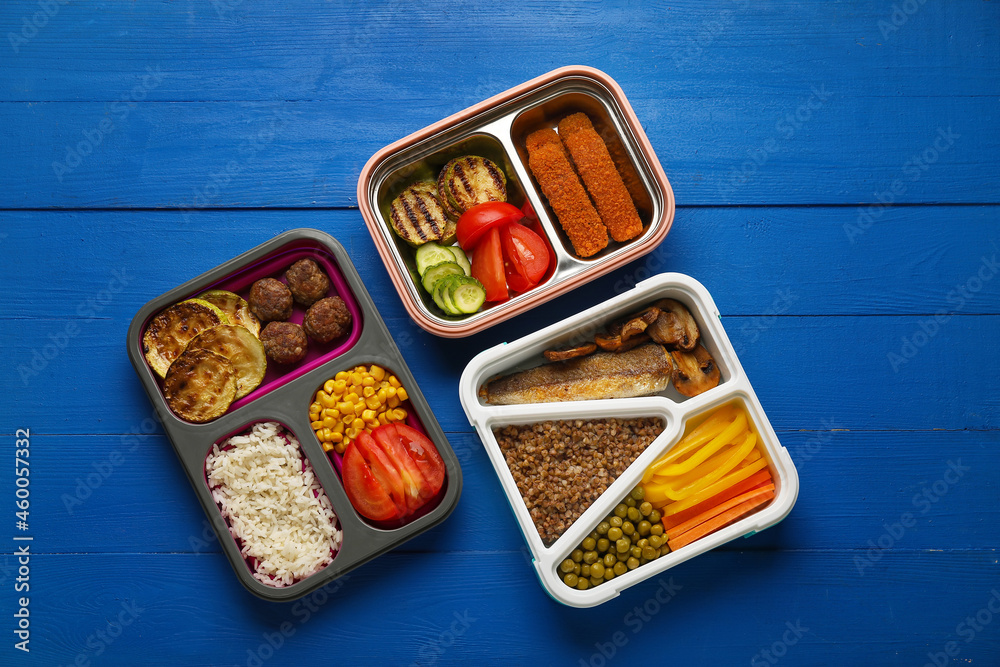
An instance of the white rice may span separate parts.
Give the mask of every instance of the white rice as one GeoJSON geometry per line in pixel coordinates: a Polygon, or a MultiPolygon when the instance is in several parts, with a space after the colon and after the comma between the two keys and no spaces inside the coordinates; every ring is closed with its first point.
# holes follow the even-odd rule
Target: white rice
{"type": "Polygon", "coordinates": [[[336,528],[336,515],[308,460],[303,457],[298,441],[275,421],[254,424],[249,434],[231,437],[220,446],[215,444],[206,462],[206,473],[213,497],[227,520],[231,534],[239,541],[244,558],[253,558],[257,564],[252,575],[264,584],[277,587],[288,586],[319,571],[331,562],[342,541],[342,532],[336,528]]]}

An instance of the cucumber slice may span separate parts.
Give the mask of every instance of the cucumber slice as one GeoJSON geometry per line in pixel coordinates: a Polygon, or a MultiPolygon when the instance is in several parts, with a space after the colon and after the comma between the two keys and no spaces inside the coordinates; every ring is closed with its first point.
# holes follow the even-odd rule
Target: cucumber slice
{"type": "Polygon", "coordinates": [[[471,276],[471,264],[464,250],[457,245],[455,246],[447,246],[446,249],[451,251],[454,256],[455,260],[463,269],[466,276],[471,276]]]}
{"type": "Polygon", "coordinates": [[[449,275],[464,275],[464,271],[460,265],[453,261],[447,261],[434,265],[427,269],[422,278],[422,283],[427,292],[433,294],[434,287],[439,280],[449,275]]]}
{"type": "Polygon", "coordinates": [[[449,276],[446,276],[435,285],[432,293],[432,297],[435,303],[448,315],[457,315],[461,314],[455,307],[451,300],[446,297],[446,288],[449,276]]]}
{"type": "Polygon", "coordinates": [[[449,277],[445,287],[445,292],[457,311],[462,314],[471,314],[477,312],[482,306],[485,301],[486,291],[482,284],[473,277],[464,276],[449,277]]]}
{"type": "Polygon", "coordinates": [[[416,267],[420,276],[423,277],[427,270],[434,265],[446,262],[453,262],[457,261],[449,247],[442,246],[433,242],[428,242],[418,247],[415,254],[416,267]]]}

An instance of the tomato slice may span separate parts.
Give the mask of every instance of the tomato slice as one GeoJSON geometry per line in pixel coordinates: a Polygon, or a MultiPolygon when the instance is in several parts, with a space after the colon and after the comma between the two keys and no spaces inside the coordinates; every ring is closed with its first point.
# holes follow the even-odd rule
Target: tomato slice
{"type": "Polygon", "coordinates": [[[345,491],[351,503],[358,512],[367,518],[378,521],[392,520],[400,516],[399,509],[385,489],[376,478],[357,445],[357,441],[352,441],[345,451],[343,459],[342,476],[345,491]]]}
{"type": "Polygon", "coordinates": [[[428,492],[429,487],[416,463],[411,457],[399,434],[395,424],[387,424],[374,429],[373,435],[378,444],[396,467],[403,482],[406,509],[411,513],[422,507],[433,494],[428,492]]]}
{"type": "Polygon", "coordinates": [[[407,504],[405,490],[405,482],[393,460],[367,431],[360,431],[356,440],[357,446],[376,480],[389,495],[399,510],[400,514],[406,514],[407,504]]]}
{"type": "Polygon", "coordinates": [[[537,234],[525,226],[518,224],[509,224],[500,231],[504,255],[517,271],[529,282],[535,284],[539,283],[544,276],[548,268],[550,260],[550,254],[546,242],[537,234]]]}
{"type": "Polygon", "coordinates": [[[467,251],[474,248],[487,231],[498,226],[521,220],[524,216],[520,209],[506,202],[486,202],[474,206],[465,211],[458,220],[456,234],[460,247],[467,251]]]}
{"type": "Polygon", "coordinates": [[[504,274],[504,267],[499,229],[495,226],[488,230],[473,252],[471,274],[482,283],[486,291],[486,301],[496,302],[505,300],[509,297],[504,274]]]}
{"type": "Polygon", "coordinates": [[[427,498],[431,498],[438,493],[443,485],[446,473],[446,469],[443,460],[432,441],[420,431],[405,424],[399,423],[394,426],[401,439],[405,444],[411,459],[415,462],[421,473],[426,484],[427,498]]]}
{"type": "Polygon", "coordinates": [[[533,208],[530,202],[526,200],[521,210],[525,218],[534,221],[538,220],[537,214],[535,213],[533,208]]]}

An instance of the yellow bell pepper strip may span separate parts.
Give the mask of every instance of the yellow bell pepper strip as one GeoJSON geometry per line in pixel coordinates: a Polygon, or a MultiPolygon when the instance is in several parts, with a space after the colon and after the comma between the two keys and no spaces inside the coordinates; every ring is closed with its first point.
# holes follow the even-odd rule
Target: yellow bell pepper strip
{"type": "Polygon", "coordinates": [[[654,466],[654,475],[678,476],[689,472],[725,446],[733,442],[747,427],[747,419],[745,413],[740,413],[735,420],[713,439],[684,461],[661,467],[654,466]]]}
{"type": "Polygon", "coordinates": [[[662,516],[672,516],[698,504],[720,493],[726,489],[753,476],[757,472],[766,468],[766,460],[761,458],[756,448],[752,454],[757,453],[756,460],[749,464],[732,472],[713,484],[682,500],[675,502],[668,502],[661,510],[662,516]]]}
{"type": "Polygon", "coordinates": [[[686,498],[713,483],[735,468],[739,463],[753,448],[756,442],[756,435],[749,432],[743,444],[728,451],[714,457],[689,473],[681,477],[676,484],[668,485],[666,492],[667,497],[676,501],[686,498]],[[727,454],[729,455],[720,464],[718,460],[727,454]]]}
{"type": "Polygon", "coordinates": [[[738,414],[735,407],[730,405],[721,408],[674,446],[668,453],[653,464],[645,471],[642,481],[646,484],[658,469],[671,463],[709,441],[723,431],[726,427],[738,414]]]}

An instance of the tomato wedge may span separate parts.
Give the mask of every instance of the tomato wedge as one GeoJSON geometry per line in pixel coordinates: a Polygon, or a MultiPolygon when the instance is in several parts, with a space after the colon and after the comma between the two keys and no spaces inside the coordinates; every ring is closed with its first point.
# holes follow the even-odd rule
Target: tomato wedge
{"type": "Polygon", "coordinates": [[[364,430],[348,445],[343,458],[342,475],[345,491],[354,508],[365,517],[379,522],[403,519],[417,511],[435,497],[443,485],[446,473],[445,465],[433,442],[419,431],[404,424],[386,424],[376,428],[370,433],[364,430]]]}
{"type": "Polygon", "coordinates": [[[410,456],[416,463],[421,472],[430,492],[429,498],[435,496],[443,485],[446,472],[446,468],[442,458],[431,440],[418,430],[402,423],[397,423],[395,427],[401,439],[406,445],[410,456]]]}
{"type": "Polygon", "coordinates": [[[373,472],[368,462],[363,455],[355,440],[350,443],[344,453],[342,475],[345,491],[351,503],[358,512],[367,518],[378,521],[385,521],[399,518],[400,514],[398,507],[373,472]]]}
{"type": "Polygon", "coordinates": [[[505,276],[506,282],[508,287],[515,292],[520,293],[526,292],[537,285],[530,282],[514,267],[513,263],[509,261],[505,261],[504,266],[505,276]]]}
{"type": "Polygon", "coordinates": [[[456,233],[460,247],[467,251],[474,248],[487,231],[498,226],[521,220],[524,216],[520,209],[506,202],[486,202],[471,207],[463,213],[458,220],[456,233]]]}
{"type": "Polygon", "coordinates": [[[550,260],[550,252],[544,239],[530,229],[520,224],[509,224],[500,231],[504,254],[510,263],[529,283],[538,284],[544,276],[548,268],[550,260]]]}
{"type": "Polygon", "coordinates": [[[509,297],[504,274],[504,267],[499,229],[495,226],[488,230],[473,252],[471,272],[473,277],[482,283],[486,291],[486,301],[496,302],[505,300],[509,297]]]}

